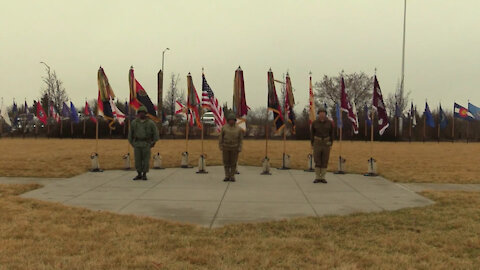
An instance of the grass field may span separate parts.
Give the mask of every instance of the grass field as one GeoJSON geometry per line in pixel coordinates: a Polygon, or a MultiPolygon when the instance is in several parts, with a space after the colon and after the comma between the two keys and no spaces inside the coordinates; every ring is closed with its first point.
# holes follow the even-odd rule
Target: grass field
{"type": "Polygon", "coordinates": [[[212,230],[147,218],[92,211],[84,209],[68,207],[58,204],[20,198],[15,195],[37,187],[36,185],[0,185],[0,269],[313,269],[478,269],[480,262],[480,193],[454,192],[436,192],[422,194],[438,202],[433,206],[388,212],[361,214],[339,217],[307,218],[256,224],[238,224],[212,230]]]}
{"type": "MultiPolygon", "coordinates": [[[[390,143],[376,142],[372,144],[364,142],[353,142],[347,141],[342,143],[342,154],[347,160],[347,171],[354,173],[365,173],[367,169],[367,161],[372,150],[374,158],[378,161],[378,170],[380,174],[391,180],[401,182],[476,183],[480,183],[480,144],[476,143],[390,143]]],[[[95,140],[49,139],[6,139],[0,139],[0,148],[4,152],[0,157],[0,176],[61,177],[68,177],[82,173],[88,170],[90,166],[90,154],[95,151],[95,140]]],[[[128,150],[126,140],[99,140],[100,166],[105,169],[120,169],[124,167],[122,157],[128,150]]],[[[164,167],[174,167],[180,165],[181,154],[186,148],[184,140],[161,140],[157,144],[153,152],[160,152],[163,158],[164,167]]],[[[244,145],[244,150],[240,155],[240,164],[247,165],[260,166],[265,153],[265,142],[260,140],[245,140],[244,145]]],[[[287,153],[291,155],[293,168],[302,169],[307,168],[307,156],[310,151],[310,145],[308,141],[287,141],[287,153]]],[[[205,140],[204,147],[207,158],[207,165],[221,165],[221,157],[216,140],[205,140]]],[[[273,167],[280,167],[283,150],[283,141],[269,141],[269,155],[273,167]]],[[[190,164],[196,167],[201,150],[201,144],[199,140],[191,140],[189,144],[190,164]]],[[[335,142],[332,151],[328,170],[332,171],[338,168],[336,164],[340,149],[340,144],[335,142]]]]}

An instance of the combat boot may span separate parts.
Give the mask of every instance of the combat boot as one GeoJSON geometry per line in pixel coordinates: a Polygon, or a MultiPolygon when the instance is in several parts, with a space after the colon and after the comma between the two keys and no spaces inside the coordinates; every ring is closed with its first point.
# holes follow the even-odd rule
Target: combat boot
{"type": "Polygon", "coordinates": [[[229,177],[230,173],[230,168],[226,166],[224,167],[225,173],[225,177],[223,181],[226,182],[230,181],[229,177]]]}
{"type": "Polygon", "coordinates": [[[326,179],[325,178],[326,173],[327,169],[325,168],[321,168],[321,175],[320,182],[323,183],[327,183],[326,179]]]}
{"type": "Polygon", "coordinates": [[[147,176],[146,172],[144,172],[142,178],[142,180],[145,180],[143,181],[147,180],[147,176]]]}
{"type": "Polygon", "coordinates": [[[136,180],[138,180],[142,179],[142,175],[140,171],[136,172],[138,173],[136,177],[133,178],[134,182],[136,180]]]}
{"type": "Polygon", "coordinates": [[[315,167],[315,181],[314,179],[313,183],[320,183],[322,178],[321,177],[321,168],[315,167]]]}

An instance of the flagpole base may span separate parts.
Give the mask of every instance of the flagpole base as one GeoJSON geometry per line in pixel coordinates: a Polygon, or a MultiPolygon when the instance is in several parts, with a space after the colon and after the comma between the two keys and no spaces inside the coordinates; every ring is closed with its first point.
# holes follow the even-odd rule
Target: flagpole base
{"type": "Polygon", "coordinates": [[[261,174],[262,175],[271,175],[270,171],[270,167],[269,158],[267,157],[265,157],[262,163],[262,166],[263,170],[261,174]]]}
{"type": "Polygon", "coordinates": [[[290,155],[289,155],[285,153],[283,153],[282,162],[282,167],[276,169],[283,170],[288,170],[292,169],[290,167],[290,155]]]}
{"type": "Polygon", "coordinates": [[[198,167],[198,171],[195,173],[200,174],[206,174],[209,172],[207,171],[206,170],[206,159],[204,155],[200,155],[198,167]]]}
{"type": "Polygon", "coordinates": [[[308,154],[307,158],[308,162],[308,169],[303,170],[306,172],[315,172],[314,167],[313,155],[312,154],[308,154]]]}
{"type": "Polygon", "coordinates": [[[193,166],[190,166],[188,160],[189,154],[188,152],[184,152],[180,155],[182,155],[181,164],[181,168],[185,168],[185,169],[189,168],[193,168],[193,166]]]}
{"type": "Polygon", "coordinates": [[[166,169],[162,167],[162,158],[159,152],[156,152],[158,153],[153,156],[153,169],[157,170],[166,169]]]}
{"type": "Polygon", "coordinates": [[[127,153],[127,154],[123,156],[124,162],[125,162],[124,166],[124,170],[129,171],[131,169],[130,160],[130,153],[127,153]]]}
{"type": "Polygon", "coordinates": [[[341,156],[339,156],[338,161],[338,170],[333,173],[336,174],[346,174],[345,169],[345,167],[346,159],[341,156]]]}
{"type": "Polygon", "coordinates": [[[98,158],[98,153],[92,153],[90,157],[91,158],[91,162],[92,168],[91,166],[90,172],[103,172],[102,168],[101,170],[100,168],[98,158]]]}
{"type": "Polygon", "coordinates": [[[377,171],[376,160],[372,157],[367,161],[368,163],[368,172],[364,174],[364,176],[373,177],[378,176],[377,171]]]}

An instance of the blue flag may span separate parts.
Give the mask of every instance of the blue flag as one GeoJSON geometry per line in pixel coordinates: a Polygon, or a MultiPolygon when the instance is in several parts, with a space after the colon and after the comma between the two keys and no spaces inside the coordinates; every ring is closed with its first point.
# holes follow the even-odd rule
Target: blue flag
{"type": "Polygon", "coordinates": [[[338,128],[342,128],[342,126],[341,111],[340,106],[337,102],[336,106],[336,110],[337,126],[338,128]]]}
{"type": "Polygon", "coordinates": [[[80,122],[78,114],[76,109],[72,102],[70,102],[70,109],[71,113],[70,118],[71,116],[71,121],[78,124],[80,122]]]}
{"type": "Polygon", "coordinates": [[[435,126],[435,122],[430,110],[427,101],[425,105],[425,110],[424,115],[426,118],[426,124],[431,127],[434,128],[435,126]]]}
{"type": "Polygon", "coordinates": [[[369,112],[367,104],[365,102],[364,109],[365,119],[367,126],[369,126],[370,127],[372,123],[369,112]]]}
{"type": "Polygon", "coordinates": [[[34,119],[34,115],[29,112],[29,110],[26,100],[25,102],[25,112],[27,119],[27,121],[32,121],[34,119]]]}
{"type": "Polygon", "coordinates": [[[474,105],[469,102],[468,105],[468,110],[473,116],[475,120],[480,120],[480,108],[474,105]]]}
{"type": "Polygon", "coordinates": [[[64,101],[62,109],[62,116],[68,118],[70,115],[70,109],[69,109],[67,104],[64,101]]]}
{"type": "Polygon", "coordinates": [[[447,127],[448,123],[447,117],[440,104],[439,111],[439,124],[441,129],[445,129],[447,127]]]}

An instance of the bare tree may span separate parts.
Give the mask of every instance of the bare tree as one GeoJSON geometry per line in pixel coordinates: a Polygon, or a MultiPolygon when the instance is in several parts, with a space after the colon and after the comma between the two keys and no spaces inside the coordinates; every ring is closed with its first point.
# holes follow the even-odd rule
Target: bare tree
{"type": "Polygon", "coordinates": [[[406,92],[402,88],[400,83],[397,83],[397,88],[394,94],[390,92],[387,96],[385,103],[386,108],[390,115],[393,116],[395,115],[395,107],[396,103],[400,111],[400,114],[403,114],[408,108],[410,100],[410,91],[406,92]]]}
{"type": "Polygon", "coordinates": [[[172,131],[172,126],[174,125],[175,111],[175,107],[176,101],[178,101],[183,104],[185,104],[185,93],[182,89],[181,91],[178,86],[180,81],[180,76],[179,74],[175,75],[173,72],[170,77],[170,85],[167,93],[164,100],[163,105],[165,109],[166,114],[168,115],[167,118],[169,120],[170,134],[172,131]]]}
{"type": "Polygon", "coordinates": [[[51,70],[49,66],[45,64],[47,75],[42,77],[42,79],[45,85],[41,92],[42,105],[48,108],[48,102],[52,103],[57,111],[61,111],[62,105],[64,102],[68,101],[68,96],[61,80],[57,77],[56,72],[51,70]]]}
{"type": "MultiPolygon", "coordinates": [[[[373,91],[373,78],[362,72],[359,73],[343,74],[347,94],[351,101],[355,103],[358,106],[367,102],[371,99],[373,91]]],[[[316,106],[323,106],[323,102],[325,102],[329,108],[333,108],[335,103],[339,102],[340,98],[340,82],[342,75],[341,72],[338,76],[330,77],[325,75],[320,82],[315,82],[314,89],[316,93],[316,106]]]]}

